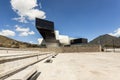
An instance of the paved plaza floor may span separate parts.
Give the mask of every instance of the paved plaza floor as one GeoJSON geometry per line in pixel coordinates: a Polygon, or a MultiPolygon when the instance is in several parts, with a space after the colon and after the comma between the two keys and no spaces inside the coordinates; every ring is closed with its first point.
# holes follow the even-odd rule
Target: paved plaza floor
{"type": "Polygon", "coordinates": [[[36,64],[37,67],[39,72],[41,72],[41,73],[38,78],[37,80],[120,80],[120,53],[116,53],[110,52],[109,53],[105,52],[101,53],[103,52],[92,53],[92,52],[90,53],[69,53],[63,54],[61,53],[56,56],[56,58],[52,58],[53,62],[51,63],[44,63],[44,61],[36,64]]]}

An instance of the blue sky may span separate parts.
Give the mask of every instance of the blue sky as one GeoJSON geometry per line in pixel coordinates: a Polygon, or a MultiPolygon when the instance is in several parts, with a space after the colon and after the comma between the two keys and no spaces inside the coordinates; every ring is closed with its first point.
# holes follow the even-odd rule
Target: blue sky
{"type": "Polygon", "coordinates": [[[0,35],[3,35],[20,41],[29,42],[38,43],[37,39],[40,38],[41,38],[41,36],[38,32],[35,27],[35,23],[34,18],[37,17],[44,19],[51,20],[49,21],[54,21],[56,30],[59,30],[60,34],[67,35],[71,37],[78,38],[82,37],[84,38],[88,38],[89,41],[100,35],[105,34],[110,34],[114,36],[120,36],[120,0],[0,0],[0,35]]]}

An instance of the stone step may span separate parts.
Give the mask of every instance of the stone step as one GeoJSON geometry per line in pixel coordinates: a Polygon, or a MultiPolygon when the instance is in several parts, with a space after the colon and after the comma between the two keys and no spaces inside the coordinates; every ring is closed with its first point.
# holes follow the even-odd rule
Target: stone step
{"type": "Polygon", "coordinates": [[[37,72],[37,69],[35,67],[31,66],[27,68],[11,76],[4,80],[26,80],[36,72],[37,72]]]}

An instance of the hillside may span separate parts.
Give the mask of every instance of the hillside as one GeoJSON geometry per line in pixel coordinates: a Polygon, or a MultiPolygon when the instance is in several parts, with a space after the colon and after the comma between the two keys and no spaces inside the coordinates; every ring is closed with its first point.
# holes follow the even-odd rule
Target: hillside
{"type": "Polygon", "coordinates": [[[38,45],[28,43],[24,42],[21,42],[7,37],[3,36],[0,35],[0,47],[14,48],[25,48],[34,47],[38,47],[38,45]]]}
{"type": "Polygon", "coordinates": [[[104,35],[102,35],[89,42],[91,44],[101,44],[103,48],[104,47],[120,47],[120,38],[106,34],[104,35]]]}

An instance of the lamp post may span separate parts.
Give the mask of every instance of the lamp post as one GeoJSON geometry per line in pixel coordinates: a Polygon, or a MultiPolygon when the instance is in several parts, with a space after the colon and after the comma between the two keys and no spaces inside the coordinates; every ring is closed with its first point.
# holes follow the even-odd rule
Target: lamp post
{"type": "Polygon", "coordinates": [[[101,47],[101,51],[104,51],[101,41],[101,40],[100,38],[98,43],[101,47]]]}
{"type": "Polygon", "coordinates": [[[112,40],[113,44],[113,52],[115,52],[115,48],[114,39],[112,40]]]}

